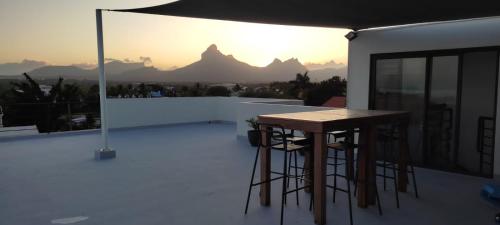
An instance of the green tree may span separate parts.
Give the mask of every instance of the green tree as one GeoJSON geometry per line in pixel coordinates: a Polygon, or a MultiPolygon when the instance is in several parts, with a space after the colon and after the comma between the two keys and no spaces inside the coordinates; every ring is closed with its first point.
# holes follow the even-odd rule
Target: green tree
{"type": "Polygon", "coordinates": [[[59,107],[55,104],[61,96],[63,79],[59,78],[48,93],[44,92],[36,81],[31,78],[28,74],[24,73],[25,81],[17,82],[12,83],[12,88],[10,91],[10,98],[8,98],[9,103],[16,107],[10,107],[5,111],[6,125],[11,125],[15,126],[24,125],[30,125],[35,124],[40,132],[49,132],[57,130],[55,122],[62,113],[61,107],[59,107]]]}
{"type": "Polygon", "coordinates": [[[290,82],[293,86],[289,90],[289,94],[294,97],[300,99],[305,99],[306,95],[306,91],[311,85],[310,79],[308,75],[308,72],[306,72],[303,74],[298,73],[295,80],[290,81],[290,82]]]}
{"type": "Polygon", "coordinates": [[[138,96],[142,96],[143,98],[147,97],[147,96],[149,92],[148,87],[143,83],[139,84],[139,85],[137,89],[137,94],[138,96]]]}
{"type": "Polygon", "coordinates": [[[83,93],[80,87],[76,84],[65,84],[62,89],[60,94],[58,97],[58,101],[63,102],[80,102],[83,96],[83,93]]]}
{"type": "Polygon", "coordinates": [[[229,89],[223,86],[215,86],[208,88],[205,95],[208,96],[230,96],[231,92],[229,89]]]}
{"type": "Polygon", "coordinates": [[[94,128],[95,121],[95,117],[99,117],[100,109],[100,100],[99,85],[92,85],[88,90],[84,96],[83,98],[85,103],[83,107],[82,111],[86,113],[88,128],[94,128]]]}
{"type": "Polygon", "coordinates": [[[242,89],[240,85],[238,84],[236,84],[232,89],[232,91],[237,92],[241,91],[242,89]]]}
{"type": "Polygon", "coordinates": [[[318,84],[315,84],[308,90],[307,95],[304,101],[304,105],[315,106],[320,106],[323,104],[329,99],[334,96],[346,96],[346,91],[347,81],[337,76],[335,76],[330,79],[323,81],[318,84]]]}
{"type": "Polygon", "coordinates": [[[203,90],[200,83],[196,83],[191,89],[189,92],[189,96],[195,97],[200,96],[204,95],[203,94],[203,90]]]}

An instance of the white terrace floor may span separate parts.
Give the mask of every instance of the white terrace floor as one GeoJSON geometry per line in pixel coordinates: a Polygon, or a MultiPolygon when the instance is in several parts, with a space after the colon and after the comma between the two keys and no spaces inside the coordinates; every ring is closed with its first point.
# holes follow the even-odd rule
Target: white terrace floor
{"type": "MultiPolygon", "coordinates": [[[[258,203],[258,191],[254,192],[248,215],[243,215],[244,203],[255,149],[250,147],[246,141],[235,139],[235,126],[231,124],[191,124],[185,125],[118,130],[111,133],[111,143],[118,153],[118,159],[98,162],[93,160],[93,151],[98,145],[99,135],[95,133],[0,141],[0,225],[80,224],[85,225],[194,225],[199,224],[222,225],[256,224],[279,224],[279,185],[273,185],[273,207],[261,207],[258,203]]],[[[479,190],[486,179],[427,170],[417,169],[421,199],[415,199],[411,193],[401,195],[401,209],[396,209],[392,190],[381,194],[384,215],[379,217],[375,207],[354,210],[354,223],[358,225],[385,224],[427,225],[494,224],[493,217],[498,210],[479,199],[479,190]]],[[[309,195],[302,193],[300,207],[290,203],[285,212],[285,224],[314,224],[311,213],[307,209],[309,195]]],[[[328,201],[328,224],[347,224],[347,200],[339,192],[336,205],[328,201]]],[[[273,164],[279,168],[280,157],[276,156],[273,164]]],[[[289,202],[294,203],[292,194],[289,202]]]]}

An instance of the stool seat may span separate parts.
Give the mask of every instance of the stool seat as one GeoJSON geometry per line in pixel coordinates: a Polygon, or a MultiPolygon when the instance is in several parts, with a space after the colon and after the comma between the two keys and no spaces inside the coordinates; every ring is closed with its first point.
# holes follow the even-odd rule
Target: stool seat
{"type": "Polygon", "coordinates": [[[346,146],[345,145],[344,143],[337,142],[335,143],[331,143],[327,144],[328,149],[329,148],[332,148],[338,150],[344,150],[346,146]]]}
{"type": "MultiPolygon", "coordinates": [[[[306,146],[293,144],[294,143],[287,143],[286,147],[286,151],[289,152],[297,151],[303,149],[305,149],[306,146]]],[[[284,144],[276,144],[278,145],[273,145],[272,148],[277,150],[284,151],[285,149],[285,148],[284,144]]]]}
{"type": "Polygon", "coordinates": [[[293,136],[295,137],[287,137],[286,140],[292,142],[297,142],[307,140],[307,138],[303,137],[293,136]]]}
{"type": "Polygon", "coordinates": [[[328,135],[332,135],[336,138],[344,138],[348,136],[348,132],[346,131],[331,131],[333,132],[328,132],[328,135]]]}

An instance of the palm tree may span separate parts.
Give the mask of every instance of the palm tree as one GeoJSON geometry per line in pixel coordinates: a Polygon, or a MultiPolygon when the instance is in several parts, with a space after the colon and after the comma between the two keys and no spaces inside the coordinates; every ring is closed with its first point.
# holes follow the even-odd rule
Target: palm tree
{"type": "Polygon", "coordinates": [[[139,84],[137,93],[139,93],[136,95],[141,96],[144,98],[147,97],[147,96],[149,92],[145,84],[144,83],[140,83],[142,84],[139,84]]]}
{"type": "Polygon", "coordinates": [[[52,103],[57,103],[58,98],[61,96],[63,79],[59,78],[56,84],[52,86],[48,93],[44,92],[36,81],[31,78],[28,74],[24,73],[23,75],[27,81],[23,82],[13,82],[12,85],[10,103],[17,106],[12,108],[6,112],[6,118],[14,125],[28,125],[35,124],[40,132],[49,132],[55,129],[54,123],[61,114],[60,110],[52,103]]]}
{"type": "Polygon", "coordinates": [[[291,91],[291,95],[299,99],[304,99],[306,94],[306,91],[311,85],[310,79],[308,75],[308,74],[307,70],[304,74],[298,73],[296,76],[295,80],[290,81],[291,84],[293,84],[293,86],[290,91],[291,91]]]}
{"type": "Polygon", "coordinates": [[[80,88],[77,84],[66,84],[62,87],[64,88],[61,90],[60,96],[58,96],[58,100],[64,102],[80,102],[82,98],[83,94],[81,89],[80,88]]]}

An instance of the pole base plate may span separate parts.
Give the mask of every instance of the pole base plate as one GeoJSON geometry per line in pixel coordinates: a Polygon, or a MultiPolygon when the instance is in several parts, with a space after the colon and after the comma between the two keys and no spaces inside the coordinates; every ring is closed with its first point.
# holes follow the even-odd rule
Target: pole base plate
{"type": "Polygon", "coordinates": [[[116,151],[111,149],[98,149],[100,150],[96,150],[94,156],[95,156],[95,160],[99,161],[102,160],[107,160],[116,158],[116,151]]]}

